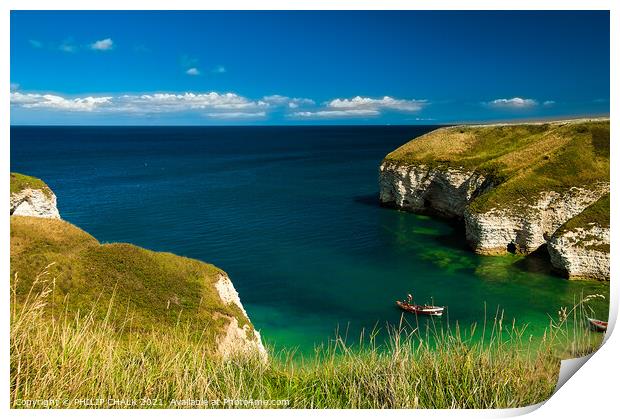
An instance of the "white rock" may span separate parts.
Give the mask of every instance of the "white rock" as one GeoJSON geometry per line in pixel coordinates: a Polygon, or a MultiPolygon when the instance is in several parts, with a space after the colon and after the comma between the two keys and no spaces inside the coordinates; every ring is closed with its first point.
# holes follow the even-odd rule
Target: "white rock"
{"type": "Polygon", "coordinates": [[[429,209],[447,216],[462,217],[467,204],[475,197],[482,193],[492,186],[484,177],[471,171],[452,168],[433,168],[423,165],[401,165],[391,162],[384,162],[380,168],[380,199],[382,203],[394,205],[399,208],[415,211],[429,209]]]}
{"type": "Polygon", "coordinates": [[[600,182],[589,189],[573,187],[561,194],[554,191],[543,192],[538,195],[535,204],[524,204],[520,200],[505,208],[495,208],[483,213],[474,213],[467,209],[464,215],[467,240],[476,252],[483,254],[500,254],[510,250],[526,254],[534,251],[546,243],[560,226],[578,214],[609,191],[609,183],[600,182]]]}
{"type": "Polygon", "coordinates": [[[582,278],[604,280],[609,280],[610,274],[610,253],[601,250],[600,246],[610,246],[610,229],[591,224],[587,227],[557,233],[547,242],[552,265],[570,278],[578,279],[582,278]]]}
{"type": "MultiPolygon", "coordinates": [[[[521,200],[503,208],[495,208],[483,213],[472,212],[468,206],[475,198],[495,186],[481,175],[461,168],[432,168],[426,165],[407,165],[385,161],[380,167],[380,199],[382,203],[417,212],[429,210],[448,216],[464,219],[467,240],[475,251],[482,254],[501,254],[511,251],[527,254],[536,250],[548,242],[561,225],[577,215],[609,191],[609,182],[602,182],[583,188],[574,187],[562,193],[547,191],[538,195],[534,204],[528,204],[521,200]]],[[[602,279],[609,279],[609,253],[589,249],[573,244],[579,240],[568,234],[554,237],[548,244],[553,264],[571,277],[583,277],[602,279]]],[[[587,232],[574,232],[570,234],[596,236],[601,243],[609,243],[609,233],[593,227],[587,232]]]]}
{"type": "Polygon", "coordinates": [[[56,197],[51,190],[44,191],[40,189],[32,189],[28,188],[16,193],[11,194],[10,199],[10,215],[27,216],[46,218],[50,218],[61,219],[57,208],[56,197]]]}
{"type": "MultiPolygon", "coordinates": [[[[251,334],[251,327],[247,324],[240,328],[237,318],[226,316],[229,320],[229,323],[227,327],[226,332],[218,341],[218,351],[222,358],[227,359],[237,356],[258,355],[263,362],[267,360],[268,354],[262,343],[260,334],[255,328],[251,334]]],[[[242,311],[246,318],[249,318],[241,302],[238,294],[232,282],[226,274],[220,274],[215,286],[222,301],[226,304],[235,304],[242,311]]]]}

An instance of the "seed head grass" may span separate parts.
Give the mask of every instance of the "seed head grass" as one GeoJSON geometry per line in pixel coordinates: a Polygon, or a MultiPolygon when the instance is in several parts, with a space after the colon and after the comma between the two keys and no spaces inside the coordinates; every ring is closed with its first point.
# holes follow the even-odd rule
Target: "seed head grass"
{"type": "Polygon", "coordinates": [[[561,309],[557,318],[551,319],[548,331],[542,341],[535,344],[523,338],[525,331],[509,324],[507,328],[499,310],[491,324],[483,323],[481,331],[474,324],[463,331],[459,326],[447,327],[432,323],[423,331],[406,327],[405,321],[391,329],[387,342],[378,343],[373,332],[353,344],[338,336],[325,346],[317,346],[314,356],[298,358],[292,351],[269,348],[269,360],[264,362],[258,357],[247,356],[224,360],[211,355],[208,342],[200,338],[200,324],[183,323],[123,334],[123,325],[112,319],[122,312],[130,325],[132,313],[110,296],[103,310],[93,307],[90,311],[74,313],[65,307],[63,316],[53,315],[47,308],[54,300],[57,284],[52,274],[54,265],[49,265],[32,279],[29,292],[18,297],[19,276],[13,279],[10,334],[11,366],[10,386],[12,407],[23,407],[23,400],[57,399],[65,401],[63,407],[243,407],[330,408],[505,408],[526,406],[544,401],[551,395],[557,381],[560,359],[591,352],[600,342],[600,337],[589,332],[582,323],[588,300],[599,296],[584,297],[571,309],[561,309]],[[221,404],[224,400],[276,400],[278,404],[221,404]],[[135,405],[108,406],[107,399],[136,401],[135,405]],[[220,401],[220,404],[184,404],[187,400],[220,401]],[[86,399],[103,400],[101,404],[84,406],[79,402],[86,399]],[[473,338],[482,333],[483,339],[473,338]]]}

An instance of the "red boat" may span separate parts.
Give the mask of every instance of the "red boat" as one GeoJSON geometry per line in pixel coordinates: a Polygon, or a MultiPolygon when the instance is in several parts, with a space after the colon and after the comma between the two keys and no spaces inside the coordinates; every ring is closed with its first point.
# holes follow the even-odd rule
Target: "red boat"
{"type": "Polygon", "coordinates": [[[441,316],[443,313],[444,307],[425,305],[410,304],[410,303],[400,301],[396,301],[396,305],[402,309],[402,310],[416,314],[426,315],[433,316],[441,316]]]}
{"type": "Polygon", "coordinates": [[[589,318],[587,319],[590,325],[590,328],[594,331],[601,332],[605,332],[607,329],[608,322],[603,321],[589,318]]]}

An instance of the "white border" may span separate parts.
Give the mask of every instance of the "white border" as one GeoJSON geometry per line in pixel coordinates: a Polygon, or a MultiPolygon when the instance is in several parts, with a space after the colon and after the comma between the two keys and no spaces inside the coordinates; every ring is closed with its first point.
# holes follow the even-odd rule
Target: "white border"
{"type": "MultiPolygon", "coordinates": [[[[177,0],[173,2],[161,0],[140,1],[130,0],[108,0],[104,2],[86,2],[75,0],[5,0],[0,3],[0,32],[2,36],[0,51],[3,64],[0,68],[0,85],[4,94],[0,106],[1,142],[0,163],[5,176],[0,177],[0,196],[9,197],[9,97],[10,76],[9,63],[10,10],[226,10],[312,10],[360,9],[365,10],[405,9],[424,10],[611,10],[611,97],[610,112],[612,129],[611,152],[612,156],[611,183],[614,190],[620,176],[613,163],[620,147],[619,126],[613,115],[613,106],[618,98],[617,84],[618,64],[618,33],[620,26],[617,1],[599,0],[580,1],[576,0],[471,0],[467,1],[451,0],[420,1],[394,0],[265,0],[261,1],[237,0],[217,1],[177,0]]],[[[616,404],[616,382],[619,376],[620,343],[616,334],[611,333],[602,348],[547,402],[532,413],[531,417],[608,417],[616,404]]],[[[2,337],[0,371],[0,409],[13,417],[57,416],[83,417],[85,412],[70,410],[42,411],[9,410],[9,286],[9,218],[5,216],[0,224],[2,234],[0,264],[3,268],[4,284],[0,289],[2,311],[0,331],[2,337]]],[[[168,417],[172,414],[185,417],[226,417],[230,415],[249,417],[257,415],[273,417],[285,417],[292,415],[303,417],[315,416],[318,412],[305,410],[267,411],[174,411],[91,411],[87,414],[94,417],[121,416],[168,417]]],[[[387,410],[369,413],[393,417],[425,416],[440,417],[497,417],[520,415],[535,408],[503,410],[426,410],[422,411],[400,410],[387,410]]],[[[618,201],[611,200],[612,223],[611,278],[617,278],[618,232],[615,228],[619,206],[618,201]]],[[[610,293],[612,297],[610,319],[615,322],[618,311],[619,280],[612,280],[610,293]]],[[[360,414],[366,415],[365,411],[348,410],[344,411],[321,411],[321,415],[359,418],[360,414]]]]}

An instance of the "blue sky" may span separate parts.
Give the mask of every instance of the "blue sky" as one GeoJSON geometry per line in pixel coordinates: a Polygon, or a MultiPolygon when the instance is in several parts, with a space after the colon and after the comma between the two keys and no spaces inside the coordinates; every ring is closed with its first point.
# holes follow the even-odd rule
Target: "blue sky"
{"type": "Polygon", "coordinates": [[[120,12],[12,11],[11,16],[11,124],[220,124],[425,124],[571,117],[609,114],[609,12],[419,12],[194,12],[120,12]]]}

